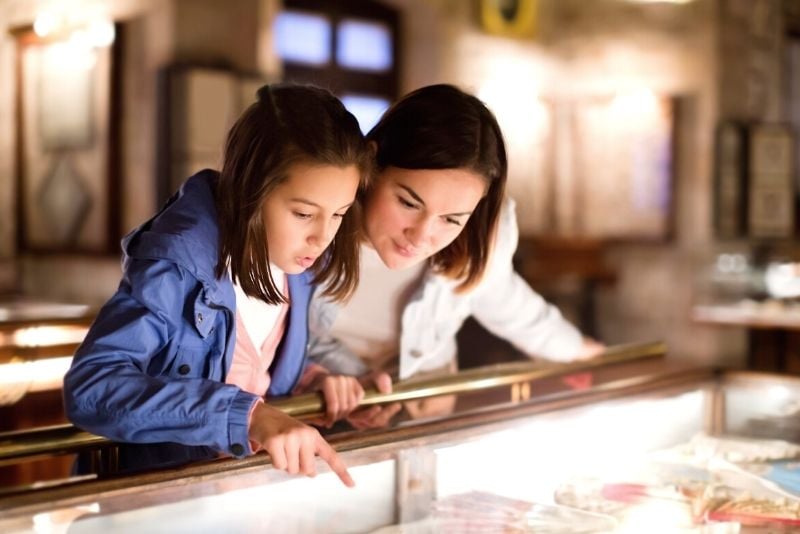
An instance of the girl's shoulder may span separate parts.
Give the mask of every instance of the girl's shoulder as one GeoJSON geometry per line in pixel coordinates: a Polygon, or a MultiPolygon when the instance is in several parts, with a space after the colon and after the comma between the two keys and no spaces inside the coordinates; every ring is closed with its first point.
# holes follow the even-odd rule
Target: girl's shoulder
{"type": "Polygon", "coordinates": [[[205,170],[189,178],[157,214],[126,236],[122,243],[125,259],[166,260],[180,265],[201,280],[213,280],[218,254],[218,227],[214,202],[213,185],[217,175],[214,171],[205,170]]]}

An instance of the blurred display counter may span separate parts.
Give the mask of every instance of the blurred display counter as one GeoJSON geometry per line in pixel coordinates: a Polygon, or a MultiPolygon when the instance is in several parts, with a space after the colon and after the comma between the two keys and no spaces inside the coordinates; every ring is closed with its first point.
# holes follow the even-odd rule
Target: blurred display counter
{"type": "Polygon", "coordinates": [[[692,311],[692,317],[695,322],[713,326],[746,328],[748,335],[748,343],[747,368],[754,370],[776,372],[783,372],[800,375],[800,304],[773,299],[764,301],[743,300],[736,303],[695,306],[692,311]]]}
{"type": "MultiPolygon", "coordinates": [[[[584,480],[628,481],[633,469],[650,451],[668,449],[690,442],[697,434],[744,436],[800,441],[800,379],[765,374],[720,372],[710,369],[692,369],[649,359],[630,365],[594,368],[594,385],[580,391],[563,388],[562,373],[580,371],[578,366],[535,366],[533,370],[502,368],[486,379],[506,389],[464,391],[465,395],[504,391],[504,397],[471,405],[448,416],[399,423],[382,430],[334,433],[328,437],[348,465],[357,485],[349,490],[319,461],[317,478],[293,477],[270,468],[268,456],[259,454],[243,460],[224,459],[170,470],[125,477],[110,476],[93,480],[75,480],[56,486],[42,482],[38,488],[6,488],[0,499],[0,532],[51,530],[77,532],[205,531],[344,532],[447,532],[447,525],[437,524],[436,512],[459,496],[491,495],[491,499],[515,499],[552,506],[558,495],[584,480]],[[526,401],[509,402],[508,386],[527,383],[532,393],[526,401]]],[[[668,521],[686,522],[685,513],[665,517],[663,500],[657,502],[660,512],[648,511],[620,518],[616,532],[652,532],[670,527],[668,521]],[[637,530],[625,522],[630,518],[651,527],[637,530]]],[[[784,532],[727,524],[732,530],[672,530],[683,532],[784,532]]],[[[453,391],[418,383],[412,395],[453,391]]],[[[520,515],[529,522],[536,515],[531,508],[520,515]]],[[[308,410],[301,398],[291,409],[308,410]]],[[[483,384],[473,372],[471,384],[483,384]]],[[[547,532],[576,532],[564,528],[547,532]]],[[[629,489],[636,485],[614,485],[629,489]]]]}
{"type": "Polygon", "coordinates": [[[95,310],[88,305],[44,302],[25,300],[11,300],[0,303],[0,363],[5,363],[14,359],[39,359],[55,356],[71,355],[82,340],[95,316],[95,310]]]}
{"type": "MultiPolygon", "coordinates": [[[[50,425],[66,423],[61,393],[63,377],[70,365],[73,353],[85,336],[96,312],[88,305],[47,302],[24,299],[0,300],[0,431],[14,431],[50,425]]],[[[0,468],[0,480],[34,480],[48,478],[64,472],[72,462],[68,459],[57,459],[45,464],[23,464],[0,468]]]]}

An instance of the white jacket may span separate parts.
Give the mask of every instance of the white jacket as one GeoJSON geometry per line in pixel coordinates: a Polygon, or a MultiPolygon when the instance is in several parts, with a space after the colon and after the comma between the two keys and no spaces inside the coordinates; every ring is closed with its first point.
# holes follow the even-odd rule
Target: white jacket
{"type": "MultiPolygon", "coordinates": [[[[514,201],[508,198],[501,211],[496,243],[483,278],[472,290],[459,294],[454,291],[459,282],[428,271],[402,312],[399,363],[399,379],[405,379],[418,373],[442,368],[451,364],[456,356],[456,334],[470,314],[492,333],[507,340],[527,355],[564,362],[578,353],[582,343],[581,333],[538,294],[513,270],[512,258],[518,244],[518,232],[514,201]]],[[[336,373],[361,375],[370,369],[329,333],[341,306],[321,296],[319,286],[312,299],[309,311],[309,358],[336,373]]]]}

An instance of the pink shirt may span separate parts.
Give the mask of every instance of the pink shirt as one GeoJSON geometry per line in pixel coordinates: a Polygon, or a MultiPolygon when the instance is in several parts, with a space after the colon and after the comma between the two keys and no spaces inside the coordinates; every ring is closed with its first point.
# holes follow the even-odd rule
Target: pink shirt
{"type": "Polygon", "coordinates": [[[254,346],[241,318],[239,311],[236,312],[236,342],[233,355],[233,359],[225,382],[237,386],[243,390],[264,397],[271,382],[269,368],[273,361],[279,344],[285,331],[286,313],[289,307],[285,302],[281,307],[278,317],[270,332],[259,349],[254,346]]]}
{"type": "MultiPolygon", "coordinates": [[[[236,313],[236,339],[231,366],[226,377],[226,383],[237,386],[243,390],[262,397],[266,394],[271,382],[269,369],[275,358],[276,352],[285,331],[287,312],[289,308],[289,304],[283,303],[270,332],[258,350],[254,345],[238,309],[236,313]]],[[[327,369],[315,364],[308,364],[293,393],[299,393],[305,391],[319,375],[328,374],[327,369]]],[[[258,443],[250,441],[251,454],[255,452],[260,448],[258,443]]],[[[250,409],[250,420],[256,407],[257,403],[250,409]]]]}

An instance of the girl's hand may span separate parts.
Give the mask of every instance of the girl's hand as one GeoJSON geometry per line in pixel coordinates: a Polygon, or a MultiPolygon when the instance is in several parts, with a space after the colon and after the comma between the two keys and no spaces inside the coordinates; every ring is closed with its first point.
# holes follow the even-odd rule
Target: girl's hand
{"type": "Polygon", "coordinates": [[[264,403],[259,402],[254,409],[249,425],[249,438],[257,443],[269,453],[274,467],[295,474],[301,473],[311,477],[316,475],[316,455],[324,460],[339,477],[346,486],[351,487],[355,485],[345,465],[334,450],[321,436],[317,430],[264,403]]]}

